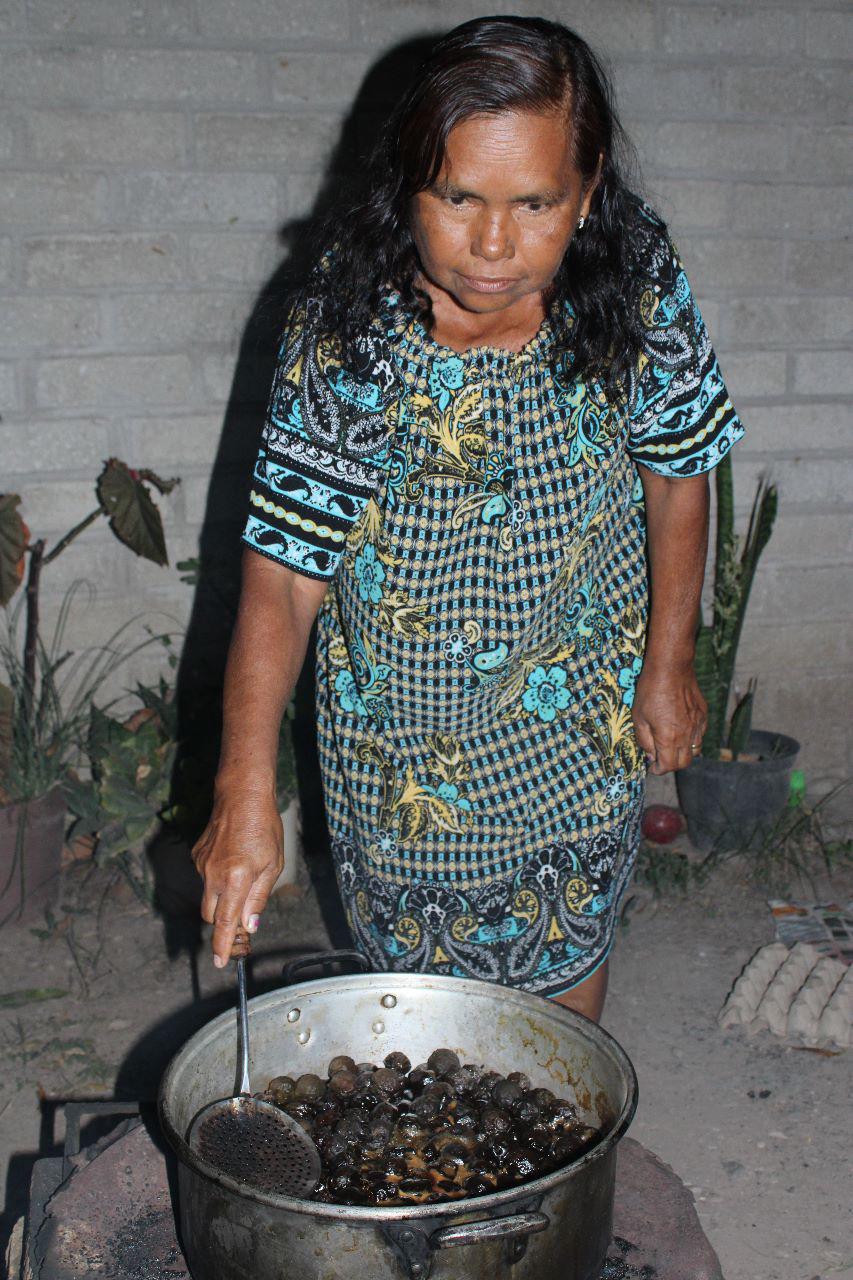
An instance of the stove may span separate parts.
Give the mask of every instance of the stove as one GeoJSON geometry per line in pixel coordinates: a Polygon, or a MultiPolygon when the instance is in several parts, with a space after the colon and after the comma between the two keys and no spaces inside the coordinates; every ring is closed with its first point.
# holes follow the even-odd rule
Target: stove
{"type": "MultiPolygon", "coordinates": [[[[191,1277],[179,1244],[174,1207],[175,1168],[158,1132],[152,1112],[134,1103],[67,1103],[65,1149],[62,1157],[40,1159],[34,1166],[28,1215],[10,1253],[8,1280],[216,1280],[212,1277],[191,1277]],[[81,1128],[94,1118],[113,1126],[101,1139],[81,1149],[81,1128]]],[[[718,1259],[701,1229],[691,1193],[667,1165],[632,1139],[624,1138],[618,1146],[613,1242],[599,1280],[723,1280],[718,1259]]]]}

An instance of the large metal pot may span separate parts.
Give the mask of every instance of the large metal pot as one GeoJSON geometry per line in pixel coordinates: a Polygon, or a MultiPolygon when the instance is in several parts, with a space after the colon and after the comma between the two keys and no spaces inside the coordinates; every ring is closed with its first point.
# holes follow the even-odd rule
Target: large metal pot
{"type": "Polygon", "coordinates": [[[250,1000],[251,1078],[257,1089],[275,1074],[321,1073],[333,1055],[346,1052],[361,1061],[379,1061],[394,1048],[421,1062],[438,1046],[452,1047],[467,1062],[483,1063],[503,1073],[523,1069],[537,1085],[573,1091],[586,1121],[606,1126],[604,1140],[572,1165],[521,1187],[478,1198],[421,1207],[387,1208],[346,1207],[251,1191],[205,1164],[184,1141],[194,1115],[209,1101],[232,1093],[235,1055],[234,1015],[225,1013],[195,1035],[173,1059],[160,1087],[160,1114],[164,1133],[178,1156],[181,1239],[194,1280],[511,1280],[597,1280],[610,1242],[617,1142],[630,1125],[638,1099],[635,1073],[623,1049],[600,1027],[555,1003],[516,990],[481,982],[426,975],[370,973],[303,983],[250,1000]]]}

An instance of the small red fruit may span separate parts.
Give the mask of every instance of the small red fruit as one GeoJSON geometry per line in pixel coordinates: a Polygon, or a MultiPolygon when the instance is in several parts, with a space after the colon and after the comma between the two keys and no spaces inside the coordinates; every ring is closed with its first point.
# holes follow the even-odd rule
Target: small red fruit
{"type": "Polygon", "coordinates": [[[670,844],[683,830],[685,825],[683,817],[679,810],[671,806],[656,804],[647,807],[643,815],[641,831],[644,837],[651,842],[658,844],[670,844]]]}

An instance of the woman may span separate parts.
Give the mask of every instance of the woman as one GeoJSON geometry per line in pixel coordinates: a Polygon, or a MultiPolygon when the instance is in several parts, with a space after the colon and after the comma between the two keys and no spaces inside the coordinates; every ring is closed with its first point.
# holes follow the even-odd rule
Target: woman
{"type": "Polygon", "coordinates": [[[693,673],[693,641],[706,552],[709,471],[742,433],[689,286],[660,219],[627,190],[616,159],[621,133],[602,71],[583,40],[544,19],[494,18],[468,22],[439,41],[393,118],[372,170],[369,200],[339,217],[325,241],[332,246],[290,317],[253,482],[242,595],[224,688],[225,733],[213,816],[195,851],[217,963],[224,964],[238,923],[253,931],[283,862],[274,788],[277,733],[319,611],[317,671],[320,754],[336,870],[354,939],[377,968],[458,974],[524,987],[599,1018],[619,901],[636,857],[645,776],[687,765],[702,741],[706,710],[693,673]]]}

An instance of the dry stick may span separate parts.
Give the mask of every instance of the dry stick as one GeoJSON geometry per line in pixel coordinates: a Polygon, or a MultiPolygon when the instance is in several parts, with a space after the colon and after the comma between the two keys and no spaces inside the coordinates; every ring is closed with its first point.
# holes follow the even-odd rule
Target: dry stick
{"type": "Polygon", "coordinates": [[[106,513],[104,506],[99,506],[89,514],[68,532],[44,558],[43,563],[48,565],[63,551],[72,540],[82,532],[100,516],[106,513]]]}

